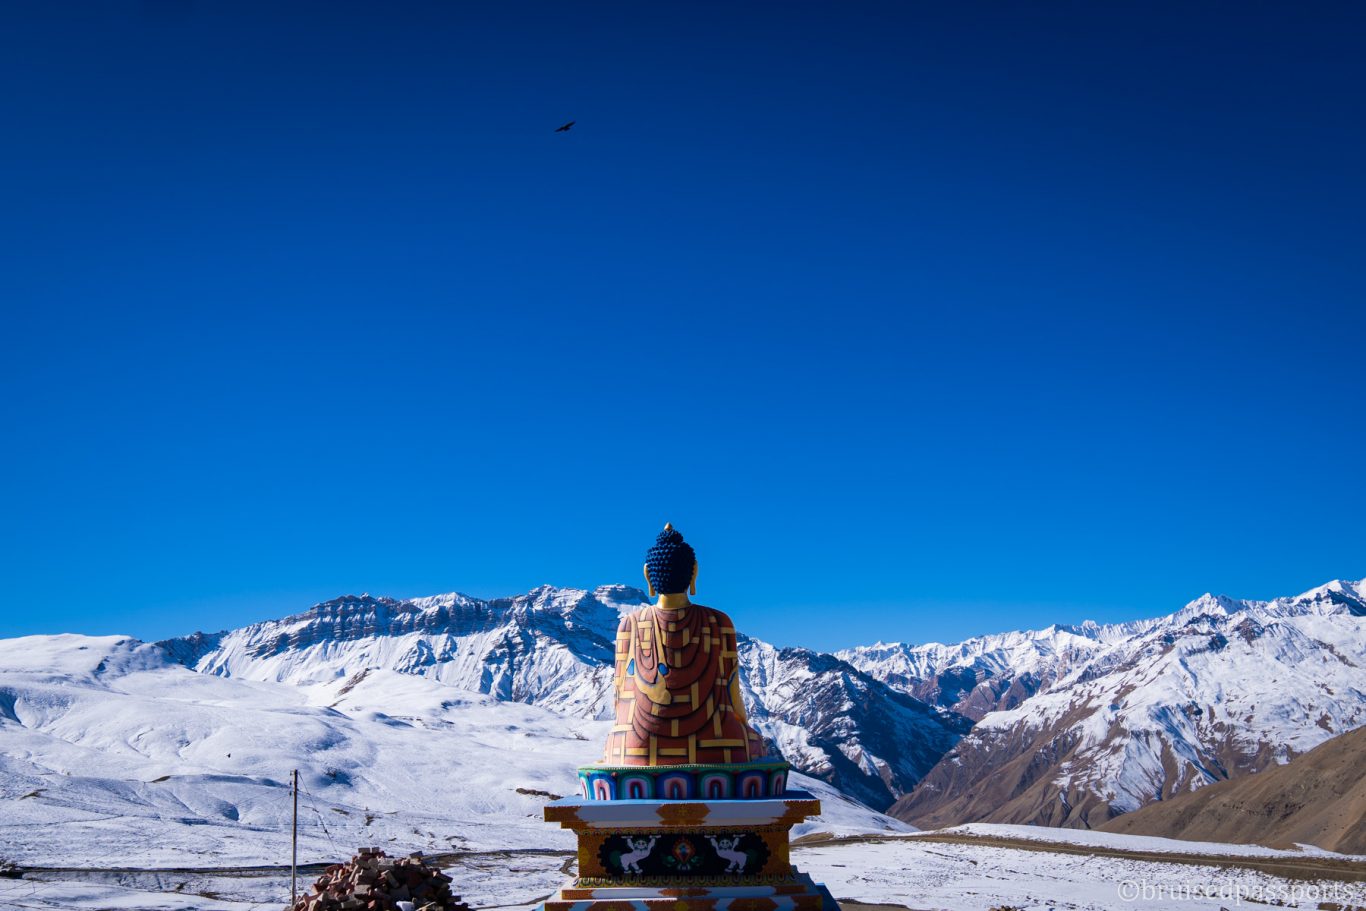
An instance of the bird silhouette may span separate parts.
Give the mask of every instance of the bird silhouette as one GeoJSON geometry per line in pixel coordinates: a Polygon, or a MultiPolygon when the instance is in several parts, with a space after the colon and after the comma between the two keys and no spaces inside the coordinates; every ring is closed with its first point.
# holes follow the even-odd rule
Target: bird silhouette
{"type": "Polygon", "coordinates": [[[554,132],[559,133],[568,131],[575,125],[576,121],[571,121],[568,122],[557,128],[554,132]]]}

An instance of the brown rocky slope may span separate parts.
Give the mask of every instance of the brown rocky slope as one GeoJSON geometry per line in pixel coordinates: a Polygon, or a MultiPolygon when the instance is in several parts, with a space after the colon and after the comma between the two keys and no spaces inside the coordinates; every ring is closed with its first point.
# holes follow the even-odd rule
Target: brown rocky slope
{"type": "Polygon", "coordinates": [[[1256,774],[1217,783],[1110,820],[1099,828],[1110,832],[1228,843],[1254,843],[1277,847],[1307,844],[1342,853],[1366,855],[1366,726],[1332,739],[1288,763],[1256,774]]]}

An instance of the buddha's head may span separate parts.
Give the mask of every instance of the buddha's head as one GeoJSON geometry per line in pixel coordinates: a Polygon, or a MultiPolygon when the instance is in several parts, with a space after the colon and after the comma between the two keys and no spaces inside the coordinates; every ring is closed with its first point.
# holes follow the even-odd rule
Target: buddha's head
{"type": "Polygon", "coordinates": [[[670,524],[666,524],[665,528],[657,537],[655,544],[647,553],[644,572],[651,596],[695,593],[695,583],[698,567],[694,550],[670,524]]]}

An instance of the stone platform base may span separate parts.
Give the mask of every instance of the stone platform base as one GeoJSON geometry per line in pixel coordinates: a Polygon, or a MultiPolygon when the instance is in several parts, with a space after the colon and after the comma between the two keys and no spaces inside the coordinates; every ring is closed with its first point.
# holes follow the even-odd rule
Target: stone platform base
{"type": "Polygon", "coordinates": [[[793,868],[791,881],[783,884],[747,886],[677,886],[653,888],[645,886],[617,886],[586,888],[568,885],[545,901],[537,911],[839,911],[839,907],[825,887],[793,868]]]}
{"type": "Polygon", "coordinates": [[[574,831],[578,842],[578,876],[542,904],[542,911],[839,911],[826,888],[791,866],[789,854],[790,827],[821,811],[819,802],[808,793],[790,791],[765,799],[713,799],[689,800],[564,798],[546,806],[545,818],[574,831]]]}

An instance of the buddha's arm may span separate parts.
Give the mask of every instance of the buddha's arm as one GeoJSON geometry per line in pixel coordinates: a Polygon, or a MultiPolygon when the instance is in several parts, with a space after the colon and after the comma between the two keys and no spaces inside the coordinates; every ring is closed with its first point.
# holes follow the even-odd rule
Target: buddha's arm
{"type": "Polygon", "coordinates": [[[732,706],[735,713],[740,722],[747,724],[747,715],[743,700],[739,679],[738,670],[738,666],[732,673],[730,684],[730,697],[732,706]]]}
{"type": "Polygon", "coordinates": [[[615,646],[614,678],[614,692],[618,700],[622,691],[630,654],[630,643],[633,631],[630,616],[622,618],[617,631],[615,646]]]}
{"type": "Polygon", "coordinates": [[[747,714],[745,708],[739,680],[739,669],[738,638],[735,633],[733,623],[728,616],[718,612],[722,628],[722,643],[723,653],[732,657],[729,684],[729,694],[732,710],[741,723],[747,724],[747,714]]]}

